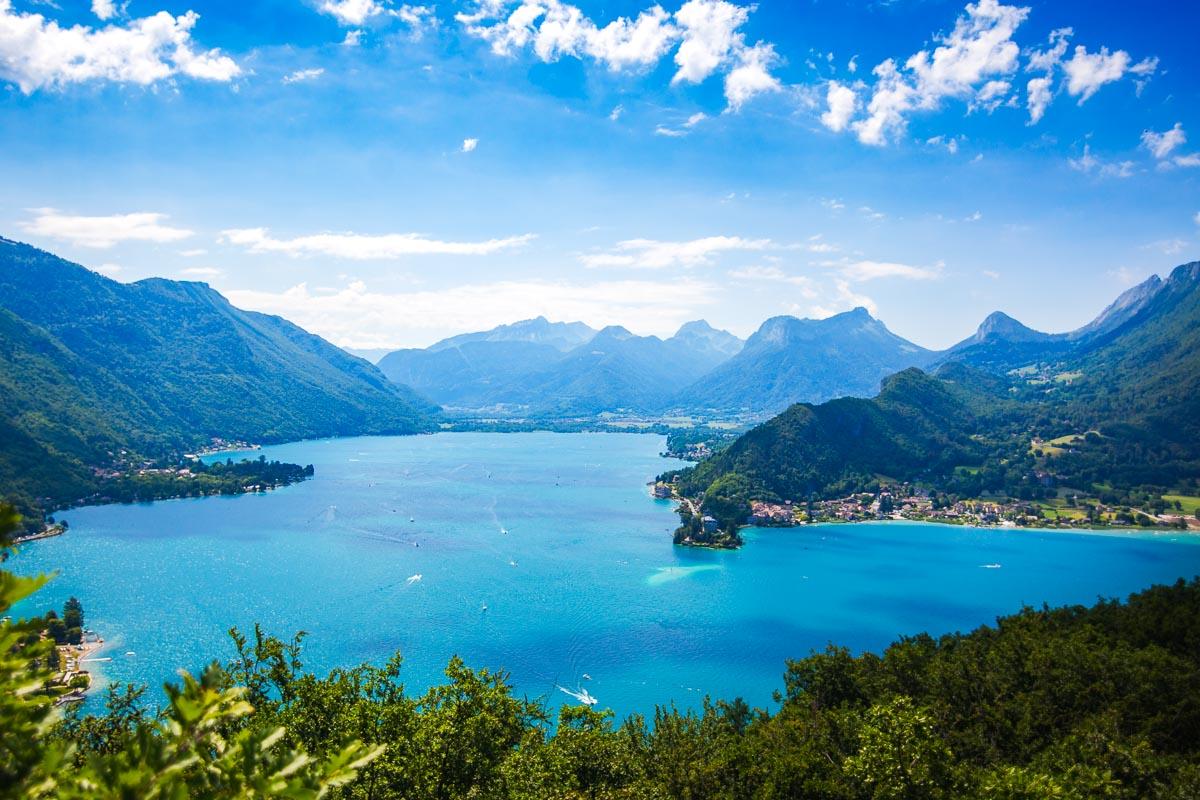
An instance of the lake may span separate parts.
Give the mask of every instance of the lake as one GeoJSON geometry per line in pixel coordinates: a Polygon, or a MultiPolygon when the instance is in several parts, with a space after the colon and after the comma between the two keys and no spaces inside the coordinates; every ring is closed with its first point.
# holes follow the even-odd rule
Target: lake
{"type": "Polygon", "coordinates": [[[1200,537],[1184,534],[1097,534],[968,528],[901,522],[751,531],[742,551],[718,552],[674,547],[672,503],[650,499],[646,482],[679,462],[660,458],[664,437],[632,434],[446,433],[419,437],[375,437],[301,442],[264,448],[267,458],[315,465],[315,478],[266,494],[83,508],[62,513],[72,526],[67,535],[26,545],[8,566],[21,573],[58,570],[58,578],[16,613],[58,607],[71,594],[82,599],[88,624],[106,639],[104,679],[158,686],[184,669],[232,656],[227,628],[251,629],[256,621],[278,636],[308,630],[303,661],[315,672],[404,653],[406,683],[412,693],[438,681],[450,655],[459,653],[470,666],[507,669],[518,691],[556,704],[571,699],[556,687],[587,690],[620,716],[662,703],[697,706],[704,694],[766,706],[782,683],[784,661],[836,641],[857,651],[881,648],[901,634],[969,630],[1025,605],[1087,603],[1200,573],[1200,537]]]}

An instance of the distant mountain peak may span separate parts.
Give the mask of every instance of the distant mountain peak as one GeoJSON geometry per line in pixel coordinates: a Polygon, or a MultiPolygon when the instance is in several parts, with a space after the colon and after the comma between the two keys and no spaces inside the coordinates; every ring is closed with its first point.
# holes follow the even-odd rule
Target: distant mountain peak
{"type": "Polygon", "coordinates": [[[1084,326],[1067,335],[1073,340],[1104,334],[1116,329],[1140,313],[1161,290],[1166,283],[1155,273],[1142,282],[1122,293],[1094,319],[1084,326]]]}
{"type": "Polygon", "coordinates": [[[1200,282],[1200,261],[1193,261],[1177,266],[1171,273],[1168,279],[1169,283],[1193,283],[1200,282]]]}
{"type": "Polygon", "coordinates": [[[687,322],[680,326],[675,335],[678,336],[686,333],[697,332],[707,333],[718,331],[709,323],[702,319],[687,322]]]}
{"type": "Polygon", "coordinates": [[[566,352],[588,341],[595,335],[596,331],[582,322],[551,322],[544,315],[501,325],[489,330],[462,334],[444,339],[426,348],[432,352],[460,346],[468,342],[488,341],[495,342],[527,342],[549,345],[562,352],[566,352]]]}
{"type": "Polygon", "coordinates": [[[973,336],[964,343],[980,343],[991,340],[1000,340],[1012,342],[1022,342],[1035,341],[1050,338],[1051,335],[1030,328],[1009,315],[1001,311],[994,311],[985,318],[973,336]]]}

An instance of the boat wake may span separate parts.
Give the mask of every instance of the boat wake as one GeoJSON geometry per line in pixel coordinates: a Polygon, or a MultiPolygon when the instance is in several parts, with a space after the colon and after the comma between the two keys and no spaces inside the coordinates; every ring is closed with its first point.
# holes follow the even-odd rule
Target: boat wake
{"type": "Polygon", "coordinates": [[[406,579],[406,583],[410,586],[420,582],[423,578],[422,574],[418,573],[413,575],[406,579]]]}
{"type": "Polygon", "coordinates": [[[579,691],[573,691],[556,683],[556,688],[568,695],[574,698],[584,705],[592,706],[597,704],[598,700],[587,691],[586,688],[580,688],[579,691]]]}

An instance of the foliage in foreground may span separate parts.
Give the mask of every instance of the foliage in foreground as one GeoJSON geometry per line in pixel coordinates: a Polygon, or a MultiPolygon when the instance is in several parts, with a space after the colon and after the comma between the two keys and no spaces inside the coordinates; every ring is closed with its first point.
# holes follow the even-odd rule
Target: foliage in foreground
{"type": "MultiPolygon", "coordinates": [[[[967,798],[998,800],[1113,798],[1183,800],[1200,796],[1200,578],[1085,608],[1028,609],[970,633],[903,638],[880,655],[855,656],[837,646],[788,664],[778,709],[771,714],[738,701],[708,703],[698,712],[659,708],[651,721],[637,715],[617,725],[611,715],[582,707],[562,708],[554,725],[544,705],[514,696],[504,674],[449,663],[446,683],[413,697],[403,689],[399,656],[384,665],[336,669],[323,679],[302,671],[300,636],[285,642],[256,629],[252,637],[233,632],[236,658],[168,689],[167,702],[156,715],[140,702],[141,690],[112,687],[105,716],[71,716],[55,724],[38,692],[47,644],[37,639],[38,621],[0,627],[0,797],[314,797],[449,800],[453,798],[824,798],[831,800],[967,798]]],[[[2,610],[44,582],[2,573],[2,610]]]]}

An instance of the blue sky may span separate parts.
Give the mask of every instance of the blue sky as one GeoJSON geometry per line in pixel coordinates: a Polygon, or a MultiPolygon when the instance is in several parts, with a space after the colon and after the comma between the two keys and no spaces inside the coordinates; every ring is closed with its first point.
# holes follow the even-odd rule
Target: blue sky
{"type": "Polygon", "coordinates": [[[698,317],[745,336],[772,315],[822,316],[864,304],[894,330],[927,347],[942,347],[964,337],[995,308],[1044,330],[1073,329],[1135,281],[1200,256],[1200,5],[1175,2],[995,2],[800,0],[572,3],[540,0],[391,4],[377,0],[278,0],[244,3],[0,0],[0,233],[41,246],[126,281],[153,275],[207,281],[241,306],[281,314],[345,347],[422,346],[446,335],[542,314],[663,335],[698,317]]]}

